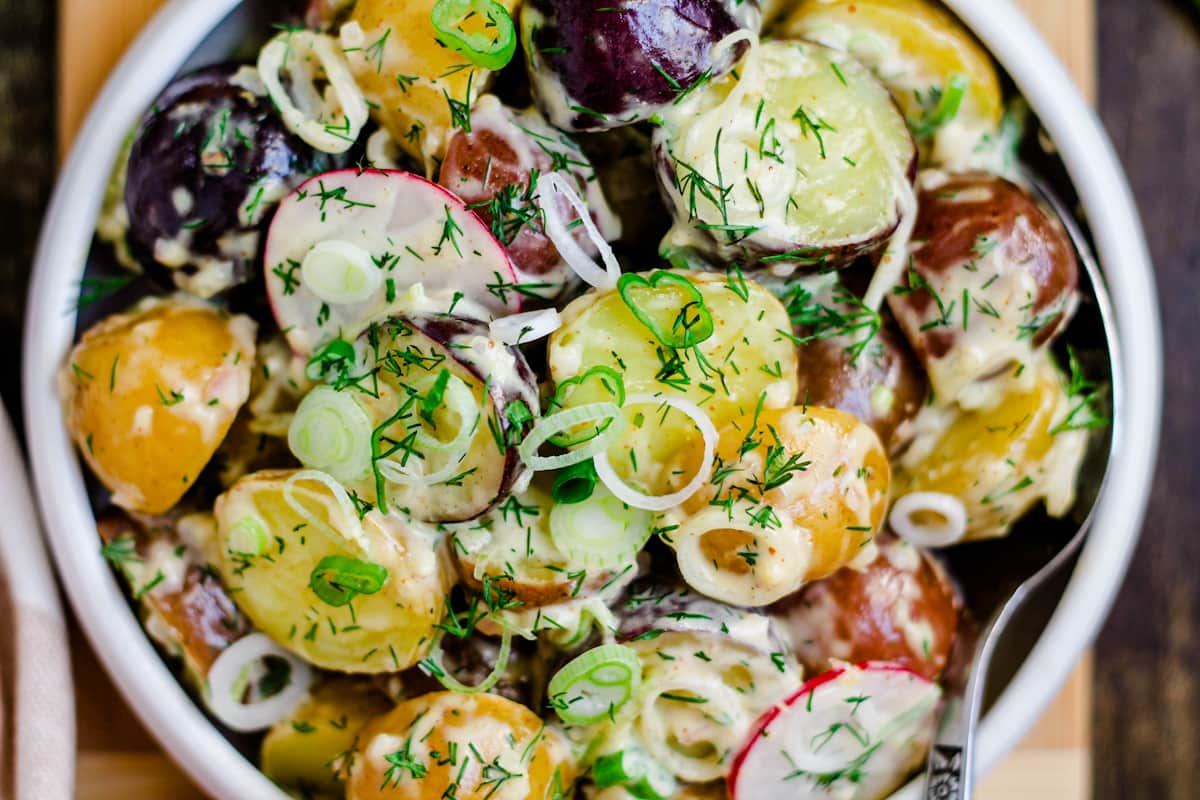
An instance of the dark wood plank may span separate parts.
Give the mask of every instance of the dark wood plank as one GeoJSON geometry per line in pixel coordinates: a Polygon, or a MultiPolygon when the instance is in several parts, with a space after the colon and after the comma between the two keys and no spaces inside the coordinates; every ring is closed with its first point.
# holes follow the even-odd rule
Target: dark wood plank
{"type": "Polygon", "coordinates": [[[52,185],[55,166],[55,33],[56,3],[24,0],[0,0],[0,197],[0,343],[0,394],[18,426],[20,421],[19,382],[20,338],[28,274],[42,214],[52,185]]]}
{"type": "Polygon", "coordinates": [[[1094,778],[1097,798],[1193,798],[1200,783],[1200,684],[1196,667],[1200,653],[1197,624],[1200,612],[1200,419],[1195,408],[1200,382],[1195,342],[1197,304],[1200,299],[1200,25],[1196,3],[1159,0],[1100,0],[1101,109],[1137,194],[1156,264],[1164,320],[1167,374],[1166,413],[1158,475],[1145,531],[1126,584],[1114,612],[1096,647],[1094,778]]]}

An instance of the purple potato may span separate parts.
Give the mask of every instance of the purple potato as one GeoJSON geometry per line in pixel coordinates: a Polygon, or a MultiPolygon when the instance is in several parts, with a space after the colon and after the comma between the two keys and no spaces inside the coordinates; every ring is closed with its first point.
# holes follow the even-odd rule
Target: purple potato
{"type": "Polygon", "coordinates": [[[130,220],[129,241],[133,254],[144,264],[166,269],[177,286],[207,298],[251,278],[258,261],[262,228],[278,200],[310,174],[330,167],[330,158],[317,153],[285,129],[268,99],[255,93],[256,75],[237,64],[207,67],[180,78],[166,88],[140,122],[128,159],[125,200],[130,220]]]}
{"type": "Polygon", "coordinates": [[[522,10],[521,27],[532,89],[537,103],[552,124],[567,131],[604,130],[645,120],[675,101],[678,96],[705,76],[717,77],[729,71],[748,45],[743,42],[712,59],[712,45],[742,28],[757,32],[762,17],[756,0],[614,0],[602,4],[586,0],[531,0],[522,10]]]}
{"type": "MultiPolygon", "coordinates": [[[[485,396],[477,428],[465,456],[456,464],[451,477],[429,485],[386,482],[385,501],[389,509],[405,511],[417,520],[442,523],[474,520],[507,499],[517,485],[526,484],[529,474],[516,449],[539,415],[540,408],[536,377],[519,349],[490,339],[487,322],[441,313],[412,313],[372,325],[361,337],[369,354],[370,385],[376,396],[363,392],[356,397],[382,434],[381,445],[400,443],[415,428],[418,411],[404,409],[413,396],[428,397],[442,369],[463,381],[477,399],[485,396]]],[[[373,485],[363,491],[376,495],[373,485]]],[[[392,458],[404,457],[399,449],[392,458]]]]}

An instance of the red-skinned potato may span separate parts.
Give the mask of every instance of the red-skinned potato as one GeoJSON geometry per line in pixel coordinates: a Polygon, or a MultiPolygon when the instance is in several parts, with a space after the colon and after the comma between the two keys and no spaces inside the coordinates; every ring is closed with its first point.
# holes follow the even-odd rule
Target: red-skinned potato
{"type": "MultiPolygon", "coordinates": [[[[576,189],[583,197],[599,230],[609,242],[619,237],[622,226],[610,210],[588,157],[564,134],[550,127],[534,109],[518,112],[503,106],[496,97],[489,95],[480,99],[472,114],[471,131],[458,131],[449,142],[438,182],[459,196],[490,226],[493,234],[507,249],[513,261],[523,295],[551,300],[580,284],[578,278],[543,231],[538,212],[541,204],[531,183],[531,175],[558,171],[576,178],[576,189]]],[[[556,195],[555,202],[568,225],[579,219],[565,198],[556,195]]],[[[584,250],[595,256],[598,251],[581,225],[573,236],[584,250]]]]}
{"type": "Polygon", "coordinates": [[[900,326],[929,375],[937,399],[975,409],[993,404],[1011,384],[1003,378],[1024,375],[1030,381],[1033,371],[1019,369],[1064,330],[1078,303],[1078,265],[1072,244],[1060,223],[1018,186],[1000,177],[979,173],[949,175],[931,170],[919,178],[919,212],[912,238],[910,270],[902,286],[889,295],[889,304],[900,326]]]}
{"type": "Polygon", "coordinates": [[[150,514],[166,513],[185,494],[216,451],[248,396],[255,351],[255,323],[247,317],[229,314],[199,302],[173,299],[152,301],[106,319],[87,331],[73,350],[61,374],[60,391],[65,403],[67,426],[89,466],[111,493],[114,504],[129,510],[150,514]]]}
{"type": "Polygon", "coordinates": [[[185,543],[181,532],[203,531],[211,524],[206,514],[174,518],[135,518],[117,509],[111,509],[97,518],[97,529],[104,544],[106,557],[121,570],[135,596],[140,597],[147,619],[147,628],[164,649],[182,659],[186,675],[198,685],[203,684],[210,668],[222,651],[251,630],[249,624],[233,602],[219,578],[210,570],[206,570],[194,545],[205,546],[203,541],[185,543]]]}
{"type": "Polygon", "coordinates": [[[879,538],[879,556],[862,570],[846,568],[821,581],[815,582],[773,607],[772,616],[792,642],[795,653],[810,675],[830,668],[832,661],[890,661],[904,666],[930,680],[937,680],[946,668],[957,629],[961,603],[953,585],[942,568],[932,557],[896,537],[879,538]]]}
{"type": "Polygon", "coordinates": [[[799,398],[806,404],[835,408],[850,413],[873,428],[885,445],[891,448],[903,439],[902,426],[917,413],[926,396],[927,380],[907,345],[893,330],[889,318],[880,323],[855,295],[831,275],[792,284],[781,295],[793,323],[793,330],[799,349],[799,398]]]}

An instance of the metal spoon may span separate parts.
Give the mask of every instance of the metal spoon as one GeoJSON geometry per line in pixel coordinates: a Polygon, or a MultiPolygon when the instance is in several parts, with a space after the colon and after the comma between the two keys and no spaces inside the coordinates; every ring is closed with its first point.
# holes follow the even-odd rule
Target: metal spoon
{"type": "MultiPolygon", "coordinates": [[[[1103,455],[1081,474],[1081,481],[1092,479],[1095,490],[1089,497],[1081,496],[1075,513],[1087,512],[1074,532],[1058,547],[1034,554],[1032,564],[1026,558],[1015,558],[1012,570],[995,562],[993,553],[989,552],[991,581],[1009,579],[1007,599],[1003,599],[976,643],[965,686],[947,687],[949,698],[928,758],[925,800],[969,800],[973,795],[975,780],[974,764],[976,731],[984,700],[984,693],[999,641],[1019,610],[1038,589],[1046,584],[1070,563],[1081,548],[1091,523],[1095,499],[1102,492],[1115,438],[1111,432],[1103,455]]],[[[1114,404],[1118,401],[1121,382],[1115,318],[1106,282],[1085,235],[1062,199],[1046,183],[1026,169],[1019,167],[1021,177],[1059,217],[1073,242],[1079,260],[1088,276],[1104,333],[1114,404]]]]}

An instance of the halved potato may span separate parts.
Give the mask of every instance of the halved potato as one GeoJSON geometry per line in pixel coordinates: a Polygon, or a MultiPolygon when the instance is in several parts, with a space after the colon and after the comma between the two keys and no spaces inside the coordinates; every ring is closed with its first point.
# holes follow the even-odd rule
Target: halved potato
{"type": "Polygon", "coordinates": [[[167,512],[192,485],[222,441],[249,392],[255,349],[255,323],[246,316],[231,315],[199,302],[173,299],[149,301],[126,313],[111,316],[87,331],[70,355],[59,379],[68,428],[93,472],[112,493],[114,503],[129,510],[153,514],[167,512]]]}
{"type": "MultiPolygon", "coordinates": [[[[608,369],[621,377],[626,395],[647,394],[686,398],[704,408],[718,429],[738,417],[752,413],[760,403],[766,408],[790,407],[796,400],[797,372],[796,349],[790,339],[790,322],[780,302],[758,283],[710,274],[685,274],[713,319],[713,335],[692,348],[674,349],[666,346],[636,317],[618,291],[592,292],[572,302],[562,313],[563,326],[551,336],[548,351],[549,372],[561,395],[563,408],[614,400],[607,380],[592,379],[574,382],[597,368],[608,369]]],[[[700,438],[692,422],[678,411],[660,409],[659,404],[631,403],[624,407],[630,427],[608,452],[617,474],[648,491],[663,494],[689,478],[665,467],[679,449],[700,438]]],[[[635,303],[640,303],[666,328],[685,306],[695,301],[681,285],[655,276],[683,274],[658,272],[645,275],[648,284],[634,290],[635,303]]]]}
{"type": "Polygon", "coordinates": [[[970,153],[982,135],[997,128],[1003,112],[1000,84],[992,60],[980,44],[941,5],[921,0],[803,0],[775,31],[780,35],[812,40],[846,52],[871,68],[890,89],[907,117],[919,126],[938,92],[944,91],[956,75],[967,82],[965,96],[955,118],[936,132],[940,153],[935,152],[935,161],[953,160],[956,151],[970,153]]]}
{"type": "MultiPolygon", "coordinates": [[[[536,380],[519,349],[491,339],[486,322],[436,312],[392,317],[369,328],[359,340],[359,354],[366,354],[360,374],[369,376],[358,391],[343,386],[366,412],[378,440],[375,454],[400,464],[412,474],[445,476],[436,481],[382,482],[386,509],[429,522],[460,522],[474,519],[503,501],[530,474],[515,449],[539,412],[536,380]],[[471,392],[479,414],[474,423],[452,409],[447,397],[455,390],[446,382],[443,394],[427,416],[420,402],[434,395],[443,371],[471,392]],[[463,425],[474,425],[464,454],[449,447],[463,425]],[[417,436],[430,436],[447,447],[421,445],[417,436]]],[[[364,498],[379,503],[379,484],[372,476],[354,487],[364,498]]]]}
{"type": "Polygon", "coordinates": [[[320,668],[356,673],[395,672],[411,666],[428,653],[436,625],[443,616],[446,597],[453,585],[452,569],[442,538],[431,530],[418,527],[398,515],[381,516],[376,510],[359,517],[348,498],[338,499],[328,483],[307,477],[310,473],[264,471],[243,478],[217,500],[215,509],[221,545],[220,571],[242,609],[261,631],[320,668]]]}
{"type": "Polygon", "coordinates": [[[1076,477],[1087,446],[1087,430],[1072,428],[1070,416],[1079,399],[1068,396],[1062,375],[1047,355],[1026,366],[1034,378],[1031,388],[1010,393],[990,410],[967,411],[955,406],[925,406],[914,420],[914,441],[896,463],[893,497],[898,498],[913,492],[941,492],[957,497],[967,507],[967,540],[1004,536],[1014,522],[1037,502],[1044,499],[1048,513],[1055,517],[1066,513],[1074,503],[1076,477]]]}
{"type": "MultiPolygon", "coordinates": [[[[349,35],[344,27],[342,37],[353,76],[372,105],[372,113],[400,147],[425,164],[427,175],[432,175],[436,164],[440,162],[455,128],[470,130],[470,107],[487,89],[492,73],[471,64],[465,56],[440,44],[431,19],[436,0],[357,0],[349,22],[357,26],[358,33],[349,35]]],[[[516,15],[517,0],[497,0],[511,15],[516,15]]]]}
{"type": "Polygon", "coordinates": [[[264,773],[275,782],[308,798],[340,799],[345,797],[344,779],[350,765],[349,755],[364,725],[393,707],[391,700],[366,679],[334,678],[316,685],[308,698],[287,717],[273,726],[262,741],[260,762],[264,773]]]}
{"type": "Polygon", "coordinates": [[[346,800],[440,800],[449,796],[462,800],[523,800],[571,796],[575,772],[562,737],[529,709],[495,694],[462,695],[450,692],[435,692],[400,703],[395,709],[371,722],[362,730],[347,789],[346,800]]]}
{"type": "Polygon", "coordinates": [[[767,41],[752,47],[733,73],[694,90],[667,112],[654,140],[660,167],[660,180],[676,223],[663,241],[663,250],[693,249],[725,261],[733,260],[783,273],[838,267],[881,247],[899,223],[916,163],[916,147],[906,124],[888,92],[864,65],[835,50],[810,42],[767,41]]]}
{"type": "MultiPolygon", "coordinates": [[[[872,429],[847,412],[821,407],[796,407],[784,410],[767,410],[735,421],[723,430],[718,447],[713,481],[665,518],[678,526],[666,536],[676,552],[683,578],[696,590],[729,604],[752,606],[766,605],[794,592],[806,582],[822,578],[853,562],[874,557],[873,539],[882,522],[887,506],[891,470],[883,446],[872,429]]],[[[686,455],[684,470],[693,469],[698,454],[694,450],[686,455]]]]}

